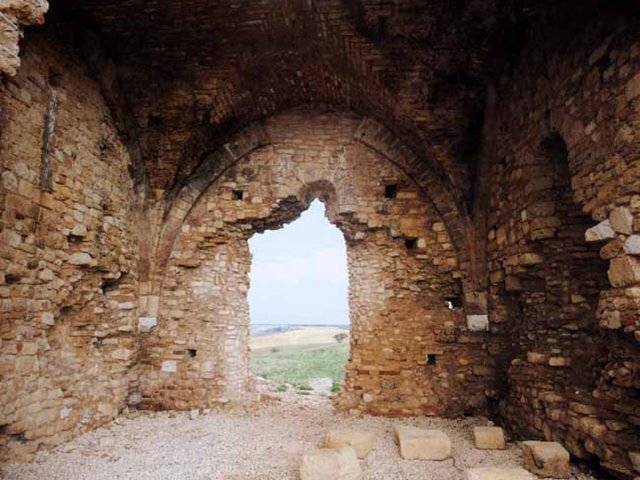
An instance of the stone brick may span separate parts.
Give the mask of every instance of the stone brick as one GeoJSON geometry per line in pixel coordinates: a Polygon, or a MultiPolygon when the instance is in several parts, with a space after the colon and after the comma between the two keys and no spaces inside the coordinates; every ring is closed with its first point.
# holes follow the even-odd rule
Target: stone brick
{"type": "Polygon", "coordinates": [[[69,256],[68,262],[72,265],[83,266],[87,266],[91,264],[92,260],[91,256],[87,253],[83,252],[76,252],[69,256]]]}
{"type": "Polygon", "coordinates": [[[616,233],[609,219],[608,219],[601,222],[597,225],[588,229],[585,234],[585,239],[590,242],[597,241],[609,240],[615,238],[616,233]]]}
{"type": "Polygon", "coordinates": [[[570,459],[569,453],[563,446],[556,442],[525,441],[522,444],[524,464],[529,471],[541,477],[558,478],[571,478],[570,459]]]}
{"type": "Polygon", "coordinates": [[[475,447],[479,449],[505,449],[506,447],[503,430],[499,427],[474,427],[474,433],[475,447]]]}
{"type": "Polygon", "coordinates": [[[633,231],[633,215],[629,209],[625,207],[618,207],[613,210],[610,214],[609,218],[612,228],[617,232],[623,234],[630,235],[633,231]]]}
{"type": "Polygon", "coordinates": [[[626,254],[633,255],[640,255],[640,235],[630,235],[626,240],[624,244],[624,250],[626,254]]]}
{"type": "Polygon", "coordinates": [[[629,286],[634,284],[640,282],[640,261],[634,257],[626,256],[618,257],[611,260],[608,275],[609,279],[614,287],[620,287],[629,286]]]}
{"type": "Polygon", "coordinates": [[[357,457],[361,459],[365,458],[373,448],[374,441],[375,437],[373,433],[364,431],[354,430],[336,430],[328,433],[326,438],[322,446],[324,448],[334,448],[352,447],[356,453],[357,457]]]}
{"type": "Polygon", "coordinates": [[[395,426],[395,438],[398,445],[400,454],[403,459],[411,460],[415,459],[428,460],[444,460],[450,458],[452,454],[452,450],[451,443],[447,435],[443,431],[423,429],[415,427],[403,426],[395,426]]]}
{"type": "Polygon", "coordinates": [[[325,480],[329,479],[342,480],[359,480],[363,478],[363,473],[354,450],[350,446],[336,449],[323,449],[303,455],[300,473],[301,480],[325,480]]]}

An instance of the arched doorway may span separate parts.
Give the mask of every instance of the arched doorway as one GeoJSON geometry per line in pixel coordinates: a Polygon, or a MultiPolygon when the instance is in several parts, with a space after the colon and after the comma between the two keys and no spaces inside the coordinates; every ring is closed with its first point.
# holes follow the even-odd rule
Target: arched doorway
{"type": "Polygon", "coordinates": [[[143,400],[177,408],[188,408],[245,396],[252,383],[247,369],[249,318],[247,299],[250,257],[247,240],[255,233],[278,228],[298,217],[316,197],[326,203],[328,219],[342,231],[347,243],[349,271],[349,301],[352,331],[345,383],[337,402],[339,408],[378,414],[455,414],[482,406],[492,362],[480,343],[460,336],[466,325],[463,309],[449,309],[452,298],[459,304],[462,274],[458,266],[457,253],[444,222],[418,185],[384,155],[353,139],[362,122],[358,115],[297,110],[270,120],[266,127],[272,144],[254,150],[225,171],[206,191],[192,208],[171,253],[160,304],[157,329],[149,339],[149,372],[144,375],[143,400]]]}
{"type": "Polygon", "coordinates": [[[342,233],[325,218],[325,206],[316,199],[298,219],[278,230],[255,235],[248,240],[252,255],[251,282],[248,296],[251,322],[251,370],[254,375],[265,379],[278,391],[293,389],[304,392],[314,389],[321,393],[339,390],[344,380],[344,369],[348,352],[349,313],[348,308],[348,276],[346,246],[342,233]]]}

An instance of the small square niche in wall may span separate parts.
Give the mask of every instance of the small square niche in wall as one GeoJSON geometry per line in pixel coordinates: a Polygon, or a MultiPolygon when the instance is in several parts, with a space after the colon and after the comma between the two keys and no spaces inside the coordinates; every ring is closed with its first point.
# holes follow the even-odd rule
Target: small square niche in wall
{"type": "Polygon", "coordinates": [[[232,199],[235,200],[243,200],[244,198],[244,191],[240,190],[233,190],[232,193],[232,199]]]}
{"type": "Polygon", "coordinates": [[[412,250],[417,248],[417,239],[413,238],[409,238],[405,239],[405,245],[407,249],[412,250]]]}
{"type": "Polygon", "coordinates": [[[196,357],[197,353],[196,349],[187,349],[186,352],[186,357],[188,358],[192,358],[196,357]]]}
{"type": "Polygon", "coordinates": [[[444,300],[447,306],[450,310],[457,310],[463,307],[463,303],[461,298],[459,297],[448,297],[444,300]]]}
{"type": "Polygon", "coordinates": [[[432,366],[436,365],[437,359],[437,358],[436,354],[427,354],[426,357],[426,361],[427,365],[432,366]]]}
{"type": "Polygon", "coordinates": [[[392,199],[396,198],[397,194],[397,190],[398,188],[397,184],[389,184],[385,186],[385,198],[392,199]]]}

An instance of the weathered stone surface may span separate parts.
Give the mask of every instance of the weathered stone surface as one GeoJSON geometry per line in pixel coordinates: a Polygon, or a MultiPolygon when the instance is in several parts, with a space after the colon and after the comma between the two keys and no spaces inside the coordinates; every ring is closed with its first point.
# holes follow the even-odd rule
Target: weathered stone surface
{"type": "Polygon", "coordinates": [[[300,474],[302,480],[359,480],[363,478],[363,473],[354,449],[350,447],[345,447],[336,449],[321,449],[314,452],[305,454],[302,459],[300,474]]]}
{"type": "Polygon", "coordinates": [[[466,470],[465,475],[465,480],[536,480],[537,477],[533,475],[523,468],[508,468],[486,467],[479,467],[466,470]]]}
{"type": "Polygon", "coordinates": [[[80,252],[76,252],[69,256],[68,262],[72,265],[82,266],[86,266],[90,265],[92,261],[92,257],[88,253],[80,252]]]}
{"type": "Polygon", "coordinates": [[[609,240],[615,238],[616,234],[615,230],[613,228],[609,219],[608,219],[601,222],[597,225],[586,230],[585,237],[586,240],[591,242],[609,240]]]}
{"type": "Polygon", "coordinates": [[[482,315],[467,315],[467,326],[470,331],[489,331],[489,324],[488,315],[484,314],[482,315]]]}
{"type": "Polygon", "coordinates": [[[544,258],[542,255],[535,253],[528,252],[521,255],[520,260],[520,264],[526,266],[536,265],[540,264],[544,262],[544,258]]]}
{"type": "Polygon", "coordinates": [[[613,209],[609,216],[609,219],[611,226],[616,232],[624,234],[629,235],[633,232],[633,215],[629,209],[625,207],[620,207],[613,209]]]}
{"type": "Polygon", "coordinates": [[[503,430],[499,427],[474,427],[474,433],[475,447],[479,449],[505,449],[506,447],[503,430]]]}
{"type": "Polygon", "coordinates": [[[48,9],[50,4],[45,0],[8,0],[0,3],[0,12],[2,16],[3,25],[0,40],[0,73],[11,76],[15,75],[20,63],[18,43],[22,35],[22,27],[37,24],[41,24],[48,9]]]}
{"type": "Polygon", "coordinates": [[[640,235],[630,235],[626,240],[624,244],[624,250],[626,254],[633,255],[640,255],[640,235]]]}
{"type": "Polygon", "coordinates": [[[322,446],[324,448],[340,448],[348,446],[353,448],[358,458],[362,459],[366,457],[372,449],[374,444],[375,435],[371,432],[350,429],[348,430],[337,430],[329,432],[322,446]]]}
{"type": "Polygon", "coordinates": [[[614,287],[620,287],[629,286],[634,284],[640,282],[640,260],[630,256],[624,256],[611,259],[608,275],[609,279],[614,287]]]}
{"type": "MultiPolygon", "coordinates": [[[[137,380],[135,364],[139,349],[135,328],[136,308],[120,309],[123,304],[137,304],[138,280],[138,234],[134,220],[133,181],[130,174],[131,160],[99,85],[87,74],[87,66],[73,50],[39,29],[29,32],[29,49],[25,51],[17,75],[0,86],[3,121],[0,160],[0,212],[0,359],[0,424],[4,426],[0,441],[0,460],[29,460],[36,451],[52,447],[111,420],[125,406],[130,383],[137,380]]],[[[0,3],[2,29],[8,26],[7,17],[18,27],[42,22],[47,2],[14,0],[0,3]]],[[[0,45],[16,52],[18,37],[11,39],[0,34],[0,45]]],[[[6,50],[0,53],[0,72],[12,74],[5,62],[6,50]]],[[[15,70],[18,62],[8,64],[15,70]]]]}
{"type": "Polygon", "coordinates": [[[570,459],[569,453],[563,446],[556,442],[528,441],[524,441],[522,445],[524,465],[529,471],[541,477],[558,478],[571,478],[570,459]]]}
{"type": "Polygon", "coordinates": [[[147,331],[152,330],[153,328],[157,326],[157,318],[155,317],[141,317],[138,319],[138,323],[141,328],[147,331]]]}
{"type": "Polygon", "coordinates": [[[448,437],[443,431],[423,429],[415,427],[405,426],[395,426],[395,438],[399,448],[400,455],[405,459],[411,460],[415,459],[428,460],[444,460],[450,458],[452,454],[452,448],[451,443],[448,437]]]}
{"type": "Polygon", "coordinates": [[[163,360],[161,367],[161,371],[166,372],[173,373],[177,371],[177,361],[173,360],[165,360],[164,362],[163,360]]]}

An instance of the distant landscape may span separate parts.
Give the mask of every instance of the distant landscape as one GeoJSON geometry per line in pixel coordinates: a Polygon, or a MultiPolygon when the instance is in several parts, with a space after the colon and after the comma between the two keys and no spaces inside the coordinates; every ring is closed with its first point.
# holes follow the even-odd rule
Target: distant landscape
{"type": "Polygon", "coordinates": [[[334,392],[339,390],[344,380],[344,367],[347,360],[349,347],[349,331],[347,326],[299,326],[282,325],[278,326],[252,326],[251,349],[251,372],[272,382],[282,391],[292,388],[302,394],[309,390],[308,379],[328,377],[332,379],[334,392]]]}

